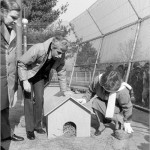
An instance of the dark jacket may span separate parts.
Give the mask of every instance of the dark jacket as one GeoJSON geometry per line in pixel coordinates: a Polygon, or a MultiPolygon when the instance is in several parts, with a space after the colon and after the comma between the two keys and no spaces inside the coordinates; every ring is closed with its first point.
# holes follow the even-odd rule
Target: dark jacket
{"type": "Polygon", "coordinates": [[[0,57],[1,55],[0,68],[0,74],[1,92],[1,110],[6,109],[4,108],[10,107],[13,105],[14,99],[14,94],[17,89],[17,68],[16,70],[17,62],[16,64],[17,60],[16,43],[16,34],[14,30],[11,31],[11,35],[8,31],[8,30],[4,24],[2,22],[1,29],[1,51],[0,57]]]}
{"type": "MultiPolygon", "coordinates": [[[[120,108],[122,110],[124,118],[124,121],[131,121],[132,117],[132,106],[133,108],[131,101],[129,93],[129,90],[127,88],[123,88],[125,89],[116,92],[116,106],[120,108]]],[[[99,84],[100,80],[99,82],[99,76],[97,76],[89,87],[88,91],[87,92],[84,97],[88,101],[96,95],[98,97],[102,100],[107,102],[108,101],[109,93],[105,91],[103,87],[99,84]]]]}
{"type": "MultiPolygon", "coordinates": [[[[48,58],[48,54],[47,53],[50,45],[53,39],[54,38],[51,38],[49,39],[43,43],[40,43],[36,44],[33,46],[23,55],[21,57],[18,61],[18,72],[20,80],[21,81],[27,80],[30,79],[36,75],[37,73],[42,67],[48,58]]],[[[61,92],[62,91],[66,91],[66,76],[65,59],[65,53],[63,53],[62,58],[56,60],[54,64],[49,70],[48,82],[50,83],[51,80],[54,73],[54,70],[56,70],[58,78],[60,85],[61,92]]],[[[52,57],[51,54],[51,50],[49,54],[50,58],[49,59],[53,58],[52,57]]]]}

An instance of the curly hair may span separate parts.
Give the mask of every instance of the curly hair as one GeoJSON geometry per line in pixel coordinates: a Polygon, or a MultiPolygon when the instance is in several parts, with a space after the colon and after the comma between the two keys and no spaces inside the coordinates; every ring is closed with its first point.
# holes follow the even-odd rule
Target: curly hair
{"type": "Polygon", "coordinates": [[[67,51],[70,44],[68,40],[65,38],[61,36],[57,36],[55,37],[54,37],[52,42],[52,46],[55,50],[56,47],[58,51],[59,50],[62,52],[66,52],[67,51]]]}
{"type": "Polygon", "coordinates": [[[120,88],[122,80],[121,81],[121,77],[118,71],[114,70],[107,70],[107,71],[103,73],[100,81],[100,84],[106,91],[111,92],[115,92],[120,88]]]}

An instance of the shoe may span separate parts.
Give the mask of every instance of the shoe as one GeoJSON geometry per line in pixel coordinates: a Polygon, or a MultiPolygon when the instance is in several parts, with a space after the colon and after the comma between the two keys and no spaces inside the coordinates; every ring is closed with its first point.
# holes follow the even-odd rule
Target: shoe
{"type": "Polygon", "coordinates": [[[22,137],[18,136],[14,134],[13,135],[11,138],[12,141],[23,141],[25,139],[22,137]]]}
{"type": "Polygon", "coordinates": [[[133,135],[131,132],[130,134],[123,130],[115,130],[113,136],[118,139],[121,140],[128,139],[132,137],[133,135]]]}
{"type": "Polygon", "coordinates": [[[45,134],[46,132],[42,129],[35,129],[33,130],[40,134],[45,134]]]}
{"type": "Polygon", "coordinates": [[[27,138],[30,140],[34,140],[35,138],[35,136],[34,131],[27,131],[27,138]]]}
{"type": "Polygon", "coordinates": [[[23,141],[25,139],[22,137],[18,136],[14,134],[13,133],[12,137],[7,137],[9,138],[2,139],[2,141],[12,140],[13,141],[23,141]]]}
{"type": "Polygon", "coordinates": [[[97,136],[101,135],[101,131],[97,130],[96,130],[94,134],[96,136],[97,136]]]}
{"type": "Polygon", "coordinates": [[[97,129],[94,134],[96,136],[102,135],[100,134],[106,129],[104,128],[101,130],[97,129]]]}

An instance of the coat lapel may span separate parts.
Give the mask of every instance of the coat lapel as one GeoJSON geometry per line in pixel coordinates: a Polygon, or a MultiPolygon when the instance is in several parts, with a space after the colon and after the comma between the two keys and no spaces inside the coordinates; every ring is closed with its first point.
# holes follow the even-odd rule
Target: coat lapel
{"type": "Polygon", "coordinates": [[[9,44],[15,39],[16,35],[15,31],[13,30],[12,29],[10,37],[9,44]]]}
{"type": "Polygon", "coordinates": [[[13,29],[10,34],[5,24],[3,22],[1,28],[1,33],[4,38],[9,45],[10,45],[10,43],[14,40],[16,36],[16,33],[13,29]]]}
{"type": "Polygon", "coordinates": [[[9,45],[10,38],[10,35],[7,28],[4,23],[2,23],[1,28],[1,33],[4,38],[9,45]]]}
{"type": "Polygon", "coordinates": [[[45,51],[46,51],[47,54],[49,47],[49,46],[53,39],[54,38],[51,38],[47,40],[43,43],[45,51]]]}

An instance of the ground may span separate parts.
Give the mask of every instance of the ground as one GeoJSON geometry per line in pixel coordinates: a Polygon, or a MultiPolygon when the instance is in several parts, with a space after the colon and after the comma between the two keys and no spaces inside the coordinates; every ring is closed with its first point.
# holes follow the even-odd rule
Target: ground
{"type": "Polygon", "coordinates": [[[119,140],[113,137],[113,124],[108,124],[105,129],[103,133],[99,136],[94,136],[95,129],[91,127],[91,137],[80,138],[74,137],[63,137],[65,136],[58,137],[51,139],[47,139],[47,134],[42,135],[35,133],[36,137],[36,139],[32,141],[27,139],[24,124],[24,114],[22,102],[23,101],[19,100],[18,101],[15,107],[11,109],[10,114],[10,120],[11,126],[14,131],[15,134],[22,136],[26,139],[25,140],[21,142],[15,142],[11,141],[3,142],[1,143],[3,147],[7,150],[149,150],[150,146],[149,143],[150,139],[149,128],[149,114],[140,110],[136,109],[133,109],[133,122],[132,126],[134,130],[133,137],[127,140],[119,140]]]}

